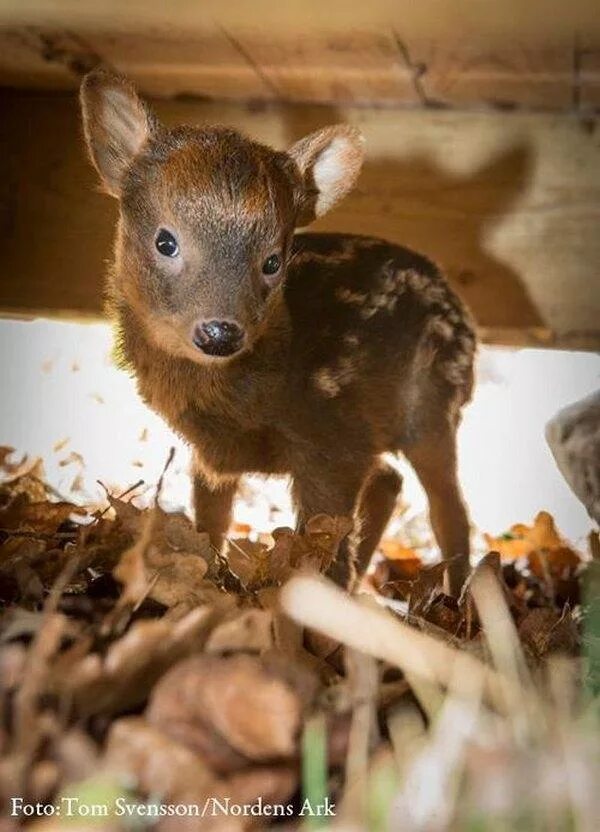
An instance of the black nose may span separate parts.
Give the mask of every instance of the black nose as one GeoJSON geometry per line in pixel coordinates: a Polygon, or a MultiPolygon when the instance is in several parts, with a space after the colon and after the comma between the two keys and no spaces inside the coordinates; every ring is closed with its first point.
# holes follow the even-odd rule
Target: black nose
{"type": "Polygon", "coordinates": [[[239,351],[243,345],[244,337],[244,332],[237,324],[227,321],[208,321],[196,325],[193,338],[194,344],[206,354],[214,356],[229,356],[239,351]]]}

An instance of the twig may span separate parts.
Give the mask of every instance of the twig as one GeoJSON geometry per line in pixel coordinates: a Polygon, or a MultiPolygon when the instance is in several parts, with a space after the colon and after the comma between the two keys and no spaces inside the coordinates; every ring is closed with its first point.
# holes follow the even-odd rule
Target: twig
{"type": "MultiPolygon", "coordinates": [[[[0,533],[5,534],[10,537],[19,537],[49,541],[60,539],[71,539],[76,538],[81,531],[65,532],[45,533],[27,530],[12,530],[4,528],[0,528],[0,533]]],[[[87,528],[87,526],[83,526],[80,528],[87,528]]]]}
{"type": "Polygon", "coordinates": [[[474,657],[458,650],[393,618],[391,614],[379,608],[369,607],[344,593],[332,584],[319,577],[297,576],[287,583],[281,593],[281,608],[295,620],[306,627],[315,629],[342,643],[387,662],[402,669],[411,683],[415,694],[424,708],[430,710],[429,693],[437,690],[441,696],[441,687],[449,684],[457,661],[460,660],[462,669],[480,680],[489,699],[500,712],[507,713],[505,686],[511,683],[474,657]],[[414,679],[419,681],[419,689],[414,688],[414,679]],[[426,689],[425,697],[421,686],[424,682],[426,689]]]}
{"type": "Polygon", "coordinates": [[[164,478],[168,469],[173,461],[175,454],[175,447],[171,446],[168,456],[157,484],[157,487],[155,499],[155,506],[158,507],[158,502],[163,486],[164,478]]]}
{"type": "MultiPolygon", "coordinates": [[[[126,496],[146,482],[142,479],[133,485],[129,487],[116,498],[122,500],[126,496]]],[[[110,502],[107,507],[100,512],[94,520],[94,524],[98,522],[111,508],[110,502]]],[[[99,480],[95,481],[103,488],[108,498],[111,497],[110,493],[105,485],[99,480]]]]}

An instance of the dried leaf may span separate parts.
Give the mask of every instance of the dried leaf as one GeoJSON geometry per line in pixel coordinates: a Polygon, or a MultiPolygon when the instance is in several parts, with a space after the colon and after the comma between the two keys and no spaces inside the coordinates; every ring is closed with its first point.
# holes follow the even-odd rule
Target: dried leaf
{"type": "Polygon", "coordinates": [[[25,453],[17,462],[10,462],[9,457],[15,453],[15,448],[8,446],[0,446],[0,468],[6,476],[5,482],[11,482],[29,473],[41,464],[41,459],[38,457],[30,457],[25,453]]]}
{"type": "Polygon", "coordinates": [[[65,448],[70,441],[70,437],[65,437],[55,442],[52,449],[54,453],[58,453],[65,448]]]}
{"type": "Polygon", "coordinates": [[[83,468],[85,467],[85,463],[82,455],[75,451],[71,451],[67,456],[59,461],[59,467],[65,467],[71,464],[76,464],[83,468]]]}
{"type": "Polygon", "coordinates": [[[252,609],[237,613],[229,620],[225,620],[213,630],[207,641],[205,649],[210,653],[227,653],[239,651],[257,653],[263,653],[274,648],[273,631],[273,616],[271,612],[264,610],[252,609]]]}
{"type": "Polygon", "coordinates": [[[416,579],[411,585],[409,601],[409,610],[411,614],[421,615],[427,610],[438,594],[442,591],[446,564],[443,562],[421,569],[416,579]]]}
{"type": "Polygon", "coordinates": [[[137,535],[141,532],[142,524],[145,520],[144,514],[141,510],[134,506],[130,500],[126,501],[108,494],[107,497],[110,506],[114,509],[117,521],[123,530],[133,536],[137,535]]]}
{"type": "Polygon", "coordinates": [[[292,686],[288,675],[280,665],[247,655],[238,654],[230,657],[197,656],[179,664],[163,677],[154,689],[148,710],[148,719],[167,733],[205,756],[216,770],[225,771],[238,768],[245,759],[263,762],[292,757],[298,752],[297,742],[305,703],[300,691],[292,686]]]}
{"type": "Polygon", "coordinates": [[[114,722],[108,737],[103,762],[108,773],[128,778],[144,794],[159,794],[165,799],[175,802],[184,797],[189,799],[196,794],[196,802],[201,803],[207,791],[214,784],[214,775],[202,758],[187,747],[176,741],[142,717],[125,717],[114,722]]]}
{"type": "Polygon", "coordinates": [[[244,587],[249,588],[260,585],[266,580],[269,562],[269,550],[262,544],[243,538],[229,541],[227,556],[228,565],[233,574],[237,576],[244,587]]]}
{"type": "MultiPolygon", "coordinates": [[[[355,703],[357,711],[369,700],[370,726],[389,704],[416,696],[431,719],[433,740],[454,704],[445,691],[462,688],[462,659],[485,687],[486,702],[498,710],[492,720],[500,720],[507,701],[498,671],[491,671],[468,584],[459,605],[441,591],[445,564],[426,570],[414,550],[386,540],[370,581],[378,596],[357,605],[341,593],[322,594],[322,583],[313,583],[291,608],[280,605],[281,584],[299,571],[328,571],[351,527],[347,518],[316,517],[300,535],[287,528],[275,531],[273,544],[234,541],[229,561],[240,582],[228,573],[207,539],[185,514],[135,508],[125,495],[108,498],[115,512],[94,512],[90,524],[75,526],[70,519],[71,503],[45,486],[35,459],[10,464],[8,449],[1,449],[0,466],[10,479],[0,483],[0,510],[17,528],[0,532],[0,599],[14,608],[0,618],[0,752],[0,774],[12,793],[51,802],[66,783],[103,772],[137,785],[141,799],[157,795],[172,802],[201,803],[205,797],[228,798],[236,804],[286,801],[298,789],[299,734],[316,706],[327,712],[330,766],[342,767],[347,760],[352,691],[342,662],[346,642],[383,660],[376,668],[386,676],[355,703]],[[38,604],[65,567],[78,564],[59,601],[56,590],[49,593],[60,615],[47,619],[23,609],[27,598],[38,604]],[[410,612],[402,612],[403,624],[369,606],[382,603],[382,594],[410,599],[410,612]],[[434,697],[427,691],[429,673],[435,686],[434,697]],[[37,653],[23,647],[32,637],[37,653]],[[284,610],[293,609],[294,622],[284,610]]],[[[482,559],[500,580],[528,661],[540,662],[556,651],[575,656],[580,648],[579,619],[571,613],[585,569],[578,555],[562,539],[549,515],[541,513],[531,527],[516,524],[496,548],[525,555],[502,564],[498,552],[482,559]]],[[[238,818],[160,819],[157,832],[234,832],[238,818]]],[[[360,778],[373,766],[364,753],[367,721],[362,733],[360,778]]],[[[517,719],[532,705],[523,698],[523,708],[511,709],[509,719],[517,719]]],[[[338,798],[337,773],[329,769],[330,786],[338,798]]],[[[544,726],[547,697],[540,698],[544,726]]],[[[239,832],[254,820],[240,818],[239,832]]]]}
{"type": "MultiPolygon", "coordinates": [[[[203,805],[209,799],[240,806],[262,802],[267,805],[282,803],[288,800],[297,788],[297,772],[292,768],[280,765],[276,767],[258,766],[233,773],[226,779],[219,777],[207,765],[203,757],[139,717],[121,719],[114,723],[109,735],[104,761],[104,768],[109,774],[134,783],[141,793],[161,795],[163,802],[203,805]]],[[[209,812],[205,818],[192,817],[193,824],[188,828],[202,832],[240,832],[247,827],[248,817],[238,823],[235,816],[216,818],[209,812]]],[[[165,826],[161,821],[161,829],[185,830],[185,819],[175,818],[171,826],[165,826]]]]}
{"type": "Polygon", "coordinates": [[[531,610],[521,623],[518,630],[519,636],[525,645],[530,648],[537,657],[541,659],[552,653],[575,654],[579,641],[579,635],[571,614],[567,608],[561,615],[546,607],[531,610]]]}
{"type": "Polygon", "coordinates": [[[147,596],[169,608],[185,603],[189,608],[207,600],[207,587],[204,580],[208,570],[208,564],[201,554],[212,558],[208,537],[194,529],[189,519],[182,514],[170,515],[156,508],[145,515],[136,508],[133,522],[139,525],[139,518],[143,517],[144,523],[141,534],[133,545],[124,553],[112,574],[125,587],[118,606],[137,605],[147,596]]]}
{"type": "Polygon", "coordinates": [[[463,627],[464,623],[464,618],[463,613],[459,610],[456,599],[441,592],[435,599],[428,609],[425,616],[426,620],[454,636],[457,636],[463,627]]]}
{"type": "Polygon", "coordinates": [[[2,618],[2,626],[0,632],[0,644],[25,637],[29,638],[37,634],[45,619],[43,612],[39,611],[32,611],[19,607],[12,607],[2,618]]]}
{"type": "Polygon", "coordinates": [[[10,472],[12,465],[8,462],[8,458],[15,452],[15,448],[8,446],[0,446],[0,467],[3,471],[10,472]]]}
{"type": "Polygon", "coordinates": [[[0,510],[0,528],[13,531],[31,530],[39,534],[51,534],[57,531],[60,526],[73,515],[85,515],[85,510],[74,504],[67,502],[51,502],[46,500],[34,503],[26,493],[17,493],[5,507],[0,510]]]}
{"type": "Polygon", "coordinates": [[[537,514],[532,527],[521,524],[513,525],[507,533],[499,537],[484,535],[487,544],[490,549],[499,552],[504,559],[528,557],[530,566],[539,577],[544,577],[544,571],[546,567],[558,575],[565,569],[576,569],[581,560],[580,556],[572,549],[566,545],[557,530],[552,516],[547,512],[542,511],[537,514]]]}
{"type": "Polygon", "coordinates": [[[93,776],[97,771],[99,763],[97,745],[83,729],[78,727],[73,727],[57,735],[54,739],[52,745],[52,755],[59,767],[61,781],[67,783],[74,783],[93,776]]]}
{"type": "Polygon", "coordinates": [[[169,549],[196,555],[210,561],[212,557],[212,552],[208,533],[197,531],[188,517],[182,513],[166,513],[160,510],[159,519],[160,517],[159,527],[164,538],[164,542],[169,549]]]}
{"type": "Polygon", "coordinates": [[[32,501],[45,501],[49,489],[44,484],[44,466],[41,458],[24,455],[17,463],[8,463],[5,456],[2,468],[5,474],[0,485],[1,491],[14,496],[18,493],[26,493],[32,501]]]}
{"type": "Polygon", "coordinates": [[[401,561],[405,560],[412,561],[421,562],[420,556],[414,548],[404,546],[397,540],[389,538],[385,538],[379,543],[379,548],[386,558],[393,561],[401,561]]]}
{"type": "Polygon", "coordinates": [[[543,549],[535,550],[529,553],[528,560],[529,565],[533,573],[540,578],[544,578],[548,575],[554,578],[559,578],[566,577],[580,566],[582,562],[579,554],[569,547],[565,546],[558,546],[552,549],[543,549]]]}
{"type": "Polygon", "coordinates": [[[68,669],[59,662],[54,669],[51,688],[70,695],[81,713],[118,713],[144,702],[154,683],[172,665],[201,648],[207,631],[215,614],[214,610],[205,607],[194,610],[177,622],[166,620],[142,620],[133,623],[125,635],[111,645],[104,657],[94,653],[87,655],[68,669]]]}
{"type": "Polygon", "coordinates": [[[172,607],[183,602],[192,602],[202,600],[203,579],[206,574],[208,567],[205,561],[196,555],[186,555],[173,552],[165,566],[159,567],[156,576],[149,593],[149,597],[168,607],[172,607]]]}
{"type": "Polygon", "coordinates": [[[124,552],[113,571],[113,577],[123,585],[123,590],[119,602],[120,608],[129,605],[134,606],[146,595],[150,588],[149,583],[150,578],[145,557],[148,548],[151,543],[155,521],[153,513],[149,513],[145,518],[140,534],[133,545],[124,552]]]}

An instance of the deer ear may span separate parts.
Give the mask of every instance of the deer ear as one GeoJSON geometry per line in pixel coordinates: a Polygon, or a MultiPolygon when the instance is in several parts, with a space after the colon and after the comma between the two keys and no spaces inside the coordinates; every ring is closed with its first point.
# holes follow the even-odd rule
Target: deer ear
{"type": "Polygon", "coordinates": [[[325,213],[350,192],[358,177],[364,159],[364,138],[356,128],[348,125],[339,125],[322,129],[307,136],[293,145],[288,152],[296,164],[301,174],[303,189],[300,199],[298,226],[306,225],[325,213]]]}
{"type": "Polygon", "coordinates": [[[138,96],[133,86],[125,79],[102,70],[96,70],[85,76],[81,86],[80,96],[84,133],[89,153],[107,192],[113,196],[119,196],[126,171],[156,127],[155,119],[138,96]]]}

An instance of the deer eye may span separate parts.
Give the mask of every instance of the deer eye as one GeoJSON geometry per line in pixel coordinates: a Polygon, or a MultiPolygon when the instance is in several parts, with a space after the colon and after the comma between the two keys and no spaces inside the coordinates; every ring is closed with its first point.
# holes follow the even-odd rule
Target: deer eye
{"type": "Polygon", "coordinates": [[[262,266],[262,270],[263,274],[268,275],[274,275],[280,270],[281,266],[281,257],[277,254],[272,254],[265,260],[262,266]]]}
{"type": "Polygon", "coordinates": [[[155,240],[155,246],[157,250],[161,255],[172,258],[178,255],[179,251],[179,246],[175,236],[165,229],[160,229],[155,240]]]}

